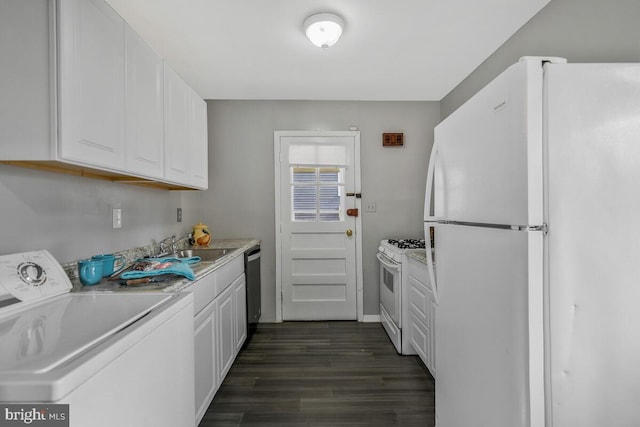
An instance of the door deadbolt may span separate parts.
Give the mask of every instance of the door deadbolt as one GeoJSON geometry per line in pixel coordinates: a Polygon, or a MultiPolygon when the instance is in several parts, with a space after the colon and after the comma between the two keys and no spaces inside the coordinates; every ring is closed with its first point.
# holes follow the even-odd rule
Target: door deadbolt
{"type": "Polygon", "coordinates": [[[353,233],[351,229],[347,229],[349,230],[346,230],[346,235],[350,237],[350,235],[351,237],[353,233]]]}

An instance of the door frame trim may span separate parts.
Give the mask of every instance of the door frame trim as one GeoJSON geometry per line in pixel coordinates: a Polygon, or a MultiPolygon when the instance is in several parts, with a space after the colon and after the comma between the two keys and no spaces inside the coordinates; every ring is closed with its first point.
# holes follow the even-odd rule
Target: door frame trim
{"type": "MultiPolygon", "coordinates": [[[[360,145],[360,131],[274,131],[274,144],[275,208],[275,240],[276,278],[275,283],[276,323],[282,323],[282,305],[281,246],[280,217],[281,213],[280,204],[280,171],[281,165],[280,138],[284,136],[318,137],[338,137],[343,136],[354,137],[354,155],[355,193],[361,193],[360,145]]],[[[362,240],[362,227],[361,216],[357,216],[355,220],[356,280],[356,299],[357,321],[364,322],[363,300],[362,240]]],[[[355,198],[355,207],[362,213],[361,198],[355,198]]]]}

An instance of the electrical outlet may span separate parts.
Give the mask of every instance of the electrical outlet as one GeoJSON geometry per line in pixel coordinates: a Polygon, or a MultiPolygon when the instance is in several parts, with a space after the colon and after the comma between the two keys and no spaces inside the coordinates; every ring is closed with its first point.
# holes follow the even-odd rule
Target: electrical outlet
{"type": "Polygon", "coordinates": [[[376,205],[376,201],[370,201],[372,202],[367,202],[365,208],[365,212],[376,212],[377,207],[376,205]]]}
{"type": "Polygon", "coordinates": [[[112,211],[112,227],[115,229],[122,228],[122,209],[120,208],[113,208],[112,211]]]}
{"type": "Polygon", "coordinates": [[[182,208],[177,208],[177,222],[182,222],[182,208]]]}

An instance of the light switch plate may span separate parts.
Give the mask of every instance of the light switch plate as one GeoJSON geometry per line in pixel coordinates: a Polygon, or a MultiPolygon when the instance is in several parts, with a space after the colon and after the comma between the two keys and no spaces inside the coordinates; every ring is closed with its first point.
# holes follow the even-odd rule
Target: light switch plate
{"type": "Polygon", "coordinates": [[[365,206],[365,212],[376,212],[377,207],[376,205],[376,201],[370,201],[372,202],[367,202],[365,206]]]}
{"type": "Polygon", "coordinates": [[[112,225],[114,229],[122,228],[122,209],[120,208],[113,208],[112,211],[112,225]]]}

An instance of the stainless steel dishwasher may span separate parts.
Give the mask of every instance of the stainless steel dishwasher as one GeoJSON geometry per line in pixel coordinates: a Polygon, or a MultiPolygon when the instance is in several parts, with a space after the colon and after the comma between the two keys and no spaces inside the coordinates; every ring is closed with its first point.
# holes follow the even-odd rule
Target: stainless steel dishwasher
{"type": "Polygon", "coordinates": [[[250,338],[255,331],[256,327],[261,315],[261,285],[260,268],[261,250],[259,244],[245,251],[245,270],[246,288],[247,310],[247,322],[248,338],[250,338]]]}

